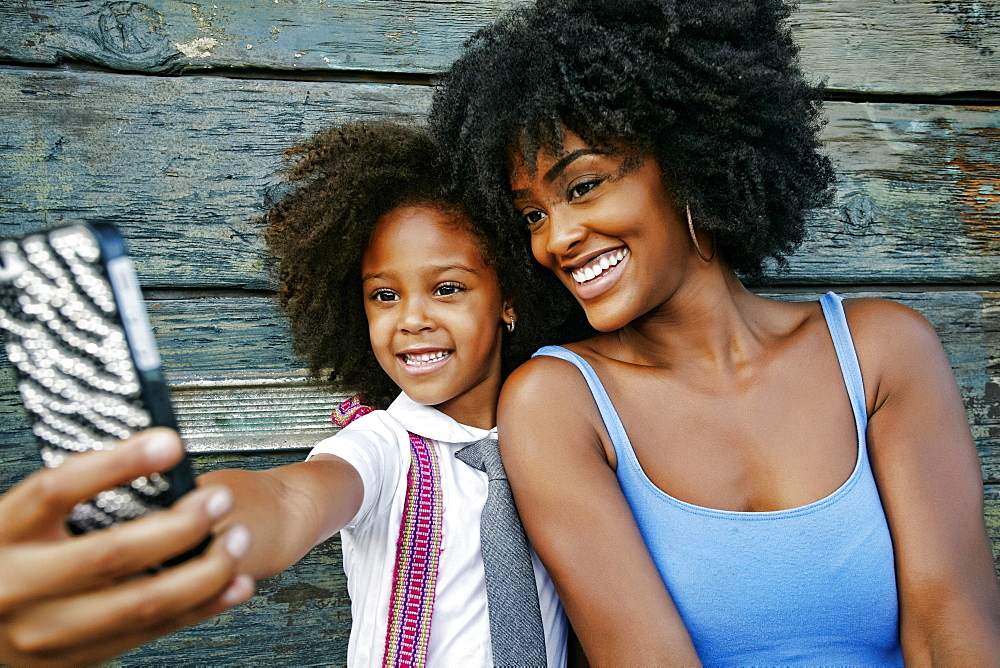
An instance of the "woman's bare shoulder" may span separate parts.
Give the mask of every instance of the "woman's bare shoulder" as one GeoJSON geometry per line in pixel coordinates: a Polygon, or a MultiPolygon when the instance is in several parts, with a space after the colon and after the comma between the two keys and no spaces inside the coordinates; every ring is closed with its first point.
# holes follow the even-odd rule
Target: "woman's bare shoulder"
{"type": "Polygon", "coordinates": [[[586,380],[580,370],[571,362],[551,356],[539,356],[531,359],[520,366],[507,378],[502,389],[498,409],[498,420],[501,448],[506,455],[516,452],[530,456],[529,450],[543,443],[549,454],[560,443],[569,451],[587,443],[603,451],[606,433],[600,413],[586,380]]]}
{"type": "Polygon", "coordinates": [[[869,413],[873,414],[891,398],[913,393],[916,387],[948,389],[956,382],[946,354],[935,329],[918,310],[887,299],[860,298],[844,300],[844,307],[869,399],[869,413]]]}
{"type": "Polygon", "coordinates": [[[500,402],[529,409],[539,406],[541,398],[555,399],[557,395],[569,394],[576,398],[591,396],[588,384],[581,371],[571,362],[561,358],[547,355],[539,355],[528,360],[512,372],[504,382],[500,402]]]}
{"type": "Polygon", "coordinates": [[[905,367],[913,363],[919,363],[920,359],[912,356],[940,352],[941,344],[935,329],[921,313],[915,309],[895,301],[875,298],[844,299],[843,304],[854,343],[860,357],[865,354],[881,362],[891,362],[894,369],[901,364],[905,367]]]}

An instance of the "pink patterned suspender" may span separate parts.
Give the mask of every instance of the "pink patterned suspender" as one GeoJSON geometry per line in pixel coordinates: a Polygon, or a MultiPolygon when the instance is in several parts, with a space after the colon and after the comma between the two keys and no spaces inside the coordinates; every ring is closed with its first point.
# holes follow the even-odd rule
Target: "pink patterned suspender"
{"type": "Polygon", "coordinates": [[[410,441],[412,458],[408,474],[407,491],[396,551],[396,558],[389,612],[383,666],[422,666],[426,665],[440,552],[442,520],[442,496],[438,460],[432,444],[426,439],[410,433],[410,441]]]}
{"type": "MultiPolygon", "coordinates": [[[[411,461],[407,479],[407,488],[397,545],[383,662],[383,666],[426,666],[441,544],[443,506],[439,465],[433,445],[426,439],[410,432],[411,461]]],[[[375,409],[361,404],[357,397],[351,397],[333,412],[333,421],[341,426],[375,409]]]]}

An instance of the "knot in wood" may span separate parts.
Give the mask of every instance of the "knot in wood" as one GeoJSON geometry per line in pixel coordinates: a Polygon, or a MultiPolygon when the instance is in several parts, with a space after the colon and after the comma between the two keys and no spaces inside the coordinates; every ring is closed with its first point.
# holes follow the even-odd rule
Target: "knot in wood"
{"type": "Polygon", "coordinates": [[[126,55],[140,55],[160,47],[164,39],[159,33],[160,16],[153,9],[141,3],[120,1],[106,4],[98,13],[98,31],[97,40],[103,48],[115,53],[126,55]]]}
{"type": "Polygon", "coordinates": [[[842,222],[850,228],[870,228],[875,221],[878,209],[877,205],[870,196],[862,192],[853,192],[845,195],[842,200],[840,209],[842,222]]]}

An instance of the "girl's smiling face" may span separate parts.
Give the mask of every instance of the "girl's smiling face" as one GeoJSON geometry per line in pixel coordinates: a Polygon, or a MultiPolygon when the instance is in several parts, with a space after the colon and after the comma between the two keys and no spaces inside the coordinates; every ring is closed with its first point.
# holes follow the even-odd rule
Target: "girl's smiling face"
{"type": "Polygon", "coordinates": [[[592,326],[599,331],[614,331],[663,304],[677,288],[688,263],[692,262],[693,244],[664,184],[655,159],[595,150],[574,133],[564,129],[562,150],[557,153],[539,153],[533,178],[522,160],[514,166],[511,176],[514,203],[531,234],[532,253],[537,261],[555,273],[582,305],[592,326]]]}
{"type": "Polygon", "coordinates": [[[380,219],[362,261],[362,287],[372,349],[381,367],[408,396],[419,403],[434,406],[462,424],[492,429],[501,382],[501,346],[504,324],[514,317],[513,309],[503,303],[495,270],[487,265],[474,235],[455,216],[427,204],[395,208],[380,219]]]}

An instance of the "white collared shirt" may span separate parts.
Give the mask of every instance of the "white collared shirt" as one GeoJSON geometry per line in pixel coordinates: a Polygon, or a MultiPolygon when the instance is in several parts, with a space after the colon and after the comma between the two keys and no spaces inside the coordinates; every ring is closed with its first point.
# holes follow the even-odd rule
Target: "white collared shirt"
{"type": "MultiPolygon", "coordinates": [[[[493,666],[484,569],[480,541],[480,519],[487,495],[487,475],[454,458],[454,452],[492,432],[461,424],[433,408],[416,403],[403,393],[384,411],[376,411],[357,419],[334,436],[319,442],[309,455],[332,454],[345,460],[357,470],[363,482],[364,496],[359,511],[340,533],[353,621],[348,649],[348,666],[376,666],[382,663],[395,558],[411,456],[408,430],[430,440],[438,456],[444,509],[440,558],[428,653],[429,666],[493,666]]],[[[548,666],[565,667],[567,624],[555,588],[533,550],[532,558],[544,629],[548,666]]]]}

